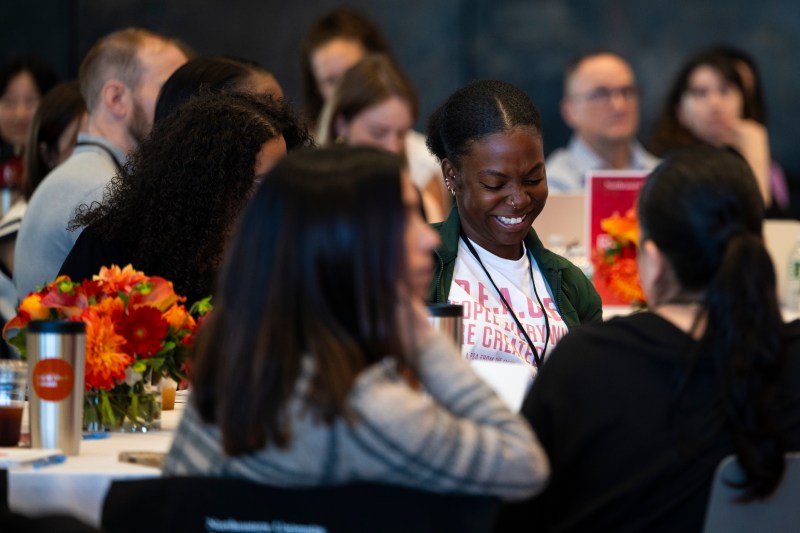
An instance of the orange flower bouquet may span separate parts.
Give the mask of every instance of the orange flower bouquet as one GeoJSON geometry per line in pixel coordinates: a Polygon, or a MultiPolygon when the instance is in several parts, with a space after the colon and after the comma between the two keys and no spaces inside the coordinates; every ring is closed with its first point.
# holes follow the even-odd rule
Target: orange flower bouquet
{"type": "Polygon", "coordinates": [[[159,277],[150,277],[128,265],[121,269],[113,264],[110,268],[103,267],[92,279],[77,283],[62,275],[37,292],[29,294],[20,304],[17,316],[6,324],[2,335],[25,356],[25,330],[29,320],[79,320],[86,323],[86,344],[84,410],[84,429],[91,431],[117,430],[130,431],[145,431],[157,428],[160,420],[160,401],[155,386],[162,377],[169,377],[185,384],[189,363],[186,356],[200,322],[210,309],[210,297],[197,303],[188,311],[182,303],[186,300],[174,292],[171,282],[159,277]]]}
{"type": "Polygon", "coordinates": [[[595,250],[592,258],[595,283],[603,286],[609,290],[612,295],[621,300],[634,305],[644,305],[644,295],[639,282],[636,256],[639,238],[639,228],[634,208],[630,208],[623,217],[617,211],[611,216],[601,220],[601,229],[607,233],[607,238],[595,250]]]}

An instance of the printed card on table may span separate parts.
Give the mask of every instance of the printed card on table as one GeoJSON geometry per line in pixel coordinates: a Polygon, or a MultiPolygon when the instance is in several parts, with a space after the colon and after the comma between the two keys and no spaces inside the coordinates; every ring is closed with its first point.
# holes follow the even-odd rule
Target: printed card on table
{"type": "Polygon", "coordinates": [[[644,171],[592,171],[587,174],[587,220],[586,241],[594,270],[593,281],[604,305],[629,305],[637,301],[643,301],[643,295],[638,280],[638,272],[636,264],[636,248],[638,244],[638,225],[636,217],[636,203],[639,192],[648,173],[644,171]]]}

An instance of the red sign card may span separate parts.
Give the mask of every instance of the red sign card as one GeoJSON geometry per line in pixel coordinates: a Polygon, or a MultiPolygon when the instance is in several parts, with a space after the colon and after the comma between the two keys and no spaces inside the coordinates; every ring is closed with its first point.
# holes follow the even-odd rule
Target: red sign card
{"type": "Polygon", "coordinates": [[[593,282],[605,305],[628,305],[638,300],[643,300],[643,296],[639,287],[635,256],[638,237],[638,227],[635,210],[638,194],[648,173],[644,171],[592,171],[587,174],[587,247],[594,269],[593,282]]]}

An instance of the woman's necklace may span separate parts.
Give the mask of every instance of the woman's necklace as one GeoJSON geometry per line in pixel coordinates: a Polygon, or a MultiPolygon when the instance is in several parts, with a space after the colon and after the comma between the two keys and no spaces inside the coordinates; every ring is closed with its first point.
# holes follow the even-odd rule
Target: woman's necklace
{"type": "Polygon", "coordinates": [[[525,330],[516,314],[499,289],[470,241],[462,231],[460,236],[469,250],[483,270],[509,313],[514,320],[520,332],[526,341],[533,354],[535,365],[538,371],[549,342],[550,332],[549,320],[546,311],[538,294],[532,268],[532,261],[529,252],[525,251],[528,256],[528,264],[535,297],[540,308],[545,321],[545,340],[543,348],[540,355],[534,344],[525,330]]]}

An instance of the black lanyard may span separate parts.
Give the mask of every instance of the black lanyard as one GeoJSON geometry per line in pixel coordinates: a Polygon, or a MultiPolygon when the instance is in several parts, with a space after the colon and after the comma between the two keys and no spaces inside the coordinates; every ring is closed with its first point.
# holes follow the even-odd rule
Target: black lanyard
{"type": "Polygon", "coordinates": [[[550,333],[549,321],[546,311],[538,294],[532,267],[532,261],[530,255],[528,255],[529,269],[535,297],[544,317],[545,323],[545,340],[541,356],[528,335],[517,316],[495,283],[492,277],[482,262],[477,252],[469,240],[462,231],[461,238],[484,271],[492,285],[500,297],[502,302],[514,320],[524,338],[532,351],[536,368],[539,369],[549,341],[550,333]]]}
{"type": "Polygon", "coordinates": [[[122,165],[112,150],[106,146],[100,143],[93,141],[80,141],[76,143],[76,147],[83,146],[94,146],[99,148],[106,152],[111,158],[113,160],[117,170],[121,169],[122,165]]]}

